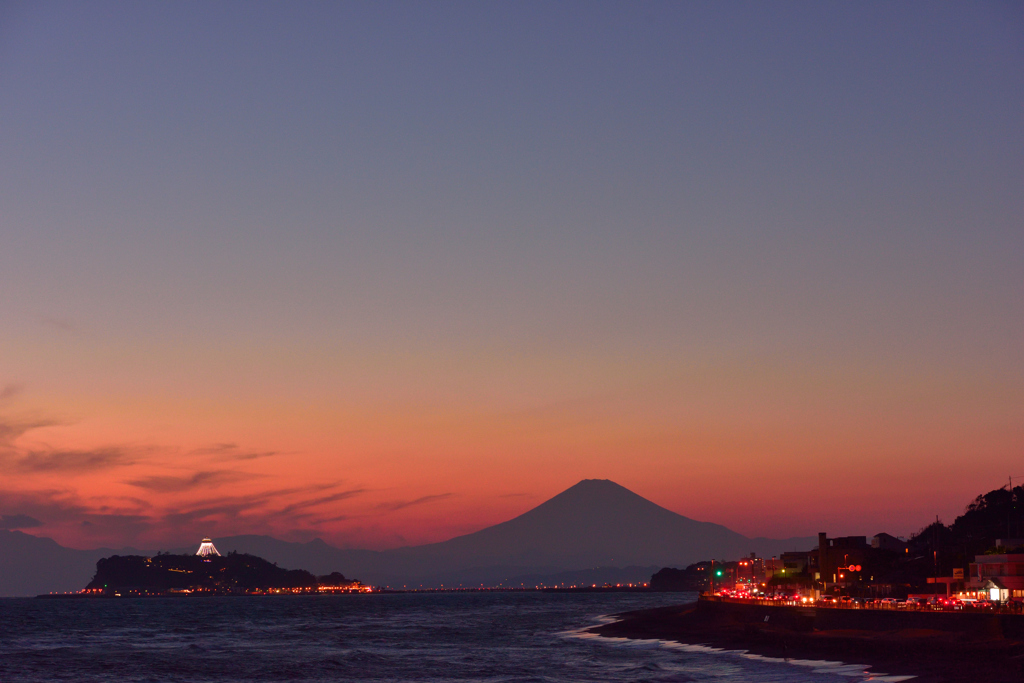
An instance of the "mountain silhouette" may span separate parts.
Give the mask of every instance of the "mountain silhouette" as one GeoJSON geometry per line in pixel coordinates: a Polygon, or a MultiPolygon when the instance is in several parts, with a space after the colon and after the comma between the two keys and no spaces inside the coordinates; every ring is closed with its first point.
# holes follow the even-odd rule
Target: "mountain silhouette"
{"type": "Polygon", "coordinates": [[[512,520],[440,543],[387,551],[393,569],[416,570],[416,574],[440,576],[460,569],[498,567],[552,572],[600,567],[651,566],[683,566],[707,558],[737,558],[751,552],[776,556],[785,550],[810,548],[816,541],[810,537],[783,540],[749,539],[721,525],[693,520],[666,509],[609,480],[585,480],[512,520]]]}
{"type": "MultiPolygon", "coordinates": [[[[257,555],[290,569],[304,569],[320,575],[336,571],[374,585],[421,587],[537,584],[547,577],[578,575],[583,570],[594,581],[646,580],[655,569],[668,566],[682,567],[704,559],[735,559],[753,552],[765,557],[777,556],[787,550],[808,550],[816,544],[816,537],[783,539],[748,538],[718,524],[693,520],[664,508],[609,480],[584,480],[538,506],[506,522],[442,542],[382,551],[339,549],[319,539],[304,543],[293,543],[258,534],[215,538],[221,553],[233,551],[257,555]]],[[[9,562],[10,575],[20,577],[19,581],[9,582],[7,569],[0,576],[0,595],[17,595],[84,587],[102,550],[82,551],[62,548],[49,539],[40,539],[16,532],[8,532],[7,536],[0,534],[0,556],[11,557],[7,547],[12,533],[20,535],[17,557],[9,562]],[[60,551],[66,551],[69,571],[83,573],[76,586],[67,586],[70,576],[55,577],[51,587],[43,587],[43,579],[31,580],[32,567],[59,561],[60,551]]],[[[171,551],[193,553],[196,545],[171,551]]]]}
{"type": "Polygon", "coordinates": [[[396,586],[518,585],[525,577],[532,583],[568,572],[603,568],[610,579],[623,580],[622,568],[631,567],[633,580],[647,580],[656,568],[668,566],[682,567],[704,559],[736,559],[752,552],[768,557],[790,550],[808,550],[818,542],[815,537],[783,539],[748,538],[721,525],[693,520],[664,508],[609,480],[584,480],[533,509],[506,522],[442,542],[383,551],[336,549],[319,539],[306,543],[290,543],[264,536],[236,536],[217,540],[218,548],[260,555],[286,566],[300,567],[318,573],[337,570],[371,584],[396,586]]]}

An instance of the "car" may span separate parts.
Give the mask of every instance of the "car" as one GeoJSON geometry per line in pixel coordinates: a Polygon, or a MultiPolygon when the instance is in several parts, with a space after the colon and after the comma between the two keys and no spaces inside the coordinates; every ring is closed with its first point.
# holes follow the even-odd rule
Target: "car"
{"type": "Polygon", "coordinates": [[[896,609],[898,605],[898,601],[893,598],[884,598],[879,601],[877,606],[884,609],[896,609]]]}
{"type": "Polygon", "coordinates": [[[838,605],[838,601],[836,597],[831,595],[823,595],[817,602],[818,605],[828,607],[834,607],[838,605]]]}
{"type": "Polygon", "coordinates": [[[962,610],[964,607],[963,601],[958,598],[954,597],[950,597],[945,600],[945,605],[946,609],[956,611],[962,610]]]}

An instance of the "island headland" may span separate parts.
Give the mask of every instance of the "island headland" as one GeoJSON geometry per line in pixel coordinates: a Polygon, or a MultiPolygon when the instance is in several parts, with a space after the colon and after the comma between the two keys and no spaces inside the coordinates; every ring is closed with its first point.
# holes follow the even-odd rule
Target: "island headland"
{"type": "Polygon", "coordinates": [[[136,555],[121,556],[117,555],[98,560],[94,577],[81,592],[38,596],[43,597],[155,597],[201,595],[261,595],[287,593],[342,593],[371,592],[372,588],[336,572],[318,577],[303,569],[288,570],[255,555],[232,552],[222,556],[209,538],[204,538],[196,554],[180,554],[160,553],[152,557],[136,555]]]}

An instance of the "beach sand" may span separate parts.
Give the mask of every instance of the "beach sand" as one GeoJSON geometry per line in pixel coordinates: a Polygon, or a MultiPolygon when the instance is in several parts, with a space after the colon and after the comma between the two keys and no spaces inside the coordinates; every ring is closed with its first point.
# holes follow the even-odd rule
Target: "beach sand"
{"type": "Polygon", "coordinates": [[[915,628],[890,631],[843,630],[816,630],[808,627],[808,621],[779,618],[772,622],[736,620],[734,612],[724,613],[713,604],[695,603],[616,615],[617,621],[588,629],[594,635],[640,639],[655,639],[734,650],[745,650],[752,654],[786,659],[839,661],[868,665],[872,674],[909,675],[917,683],[1021,683],[1024,679],[1024,642],[991,634],[915,628]]]}

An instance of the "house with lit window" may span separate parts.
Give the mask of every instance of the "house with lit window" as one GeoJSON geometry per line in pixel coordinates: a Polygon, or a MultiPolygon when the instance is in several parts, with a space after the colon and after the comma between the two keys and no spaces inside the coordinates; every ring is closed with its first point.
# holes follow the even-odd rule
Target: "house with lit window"
{"type": "Polygon", "coordinates": [[[1018,600],[1024,599],[1024,553],[980,555],[969,566],[970,578],[966,586],[967,591],[995,601],[1018,600]]]}

